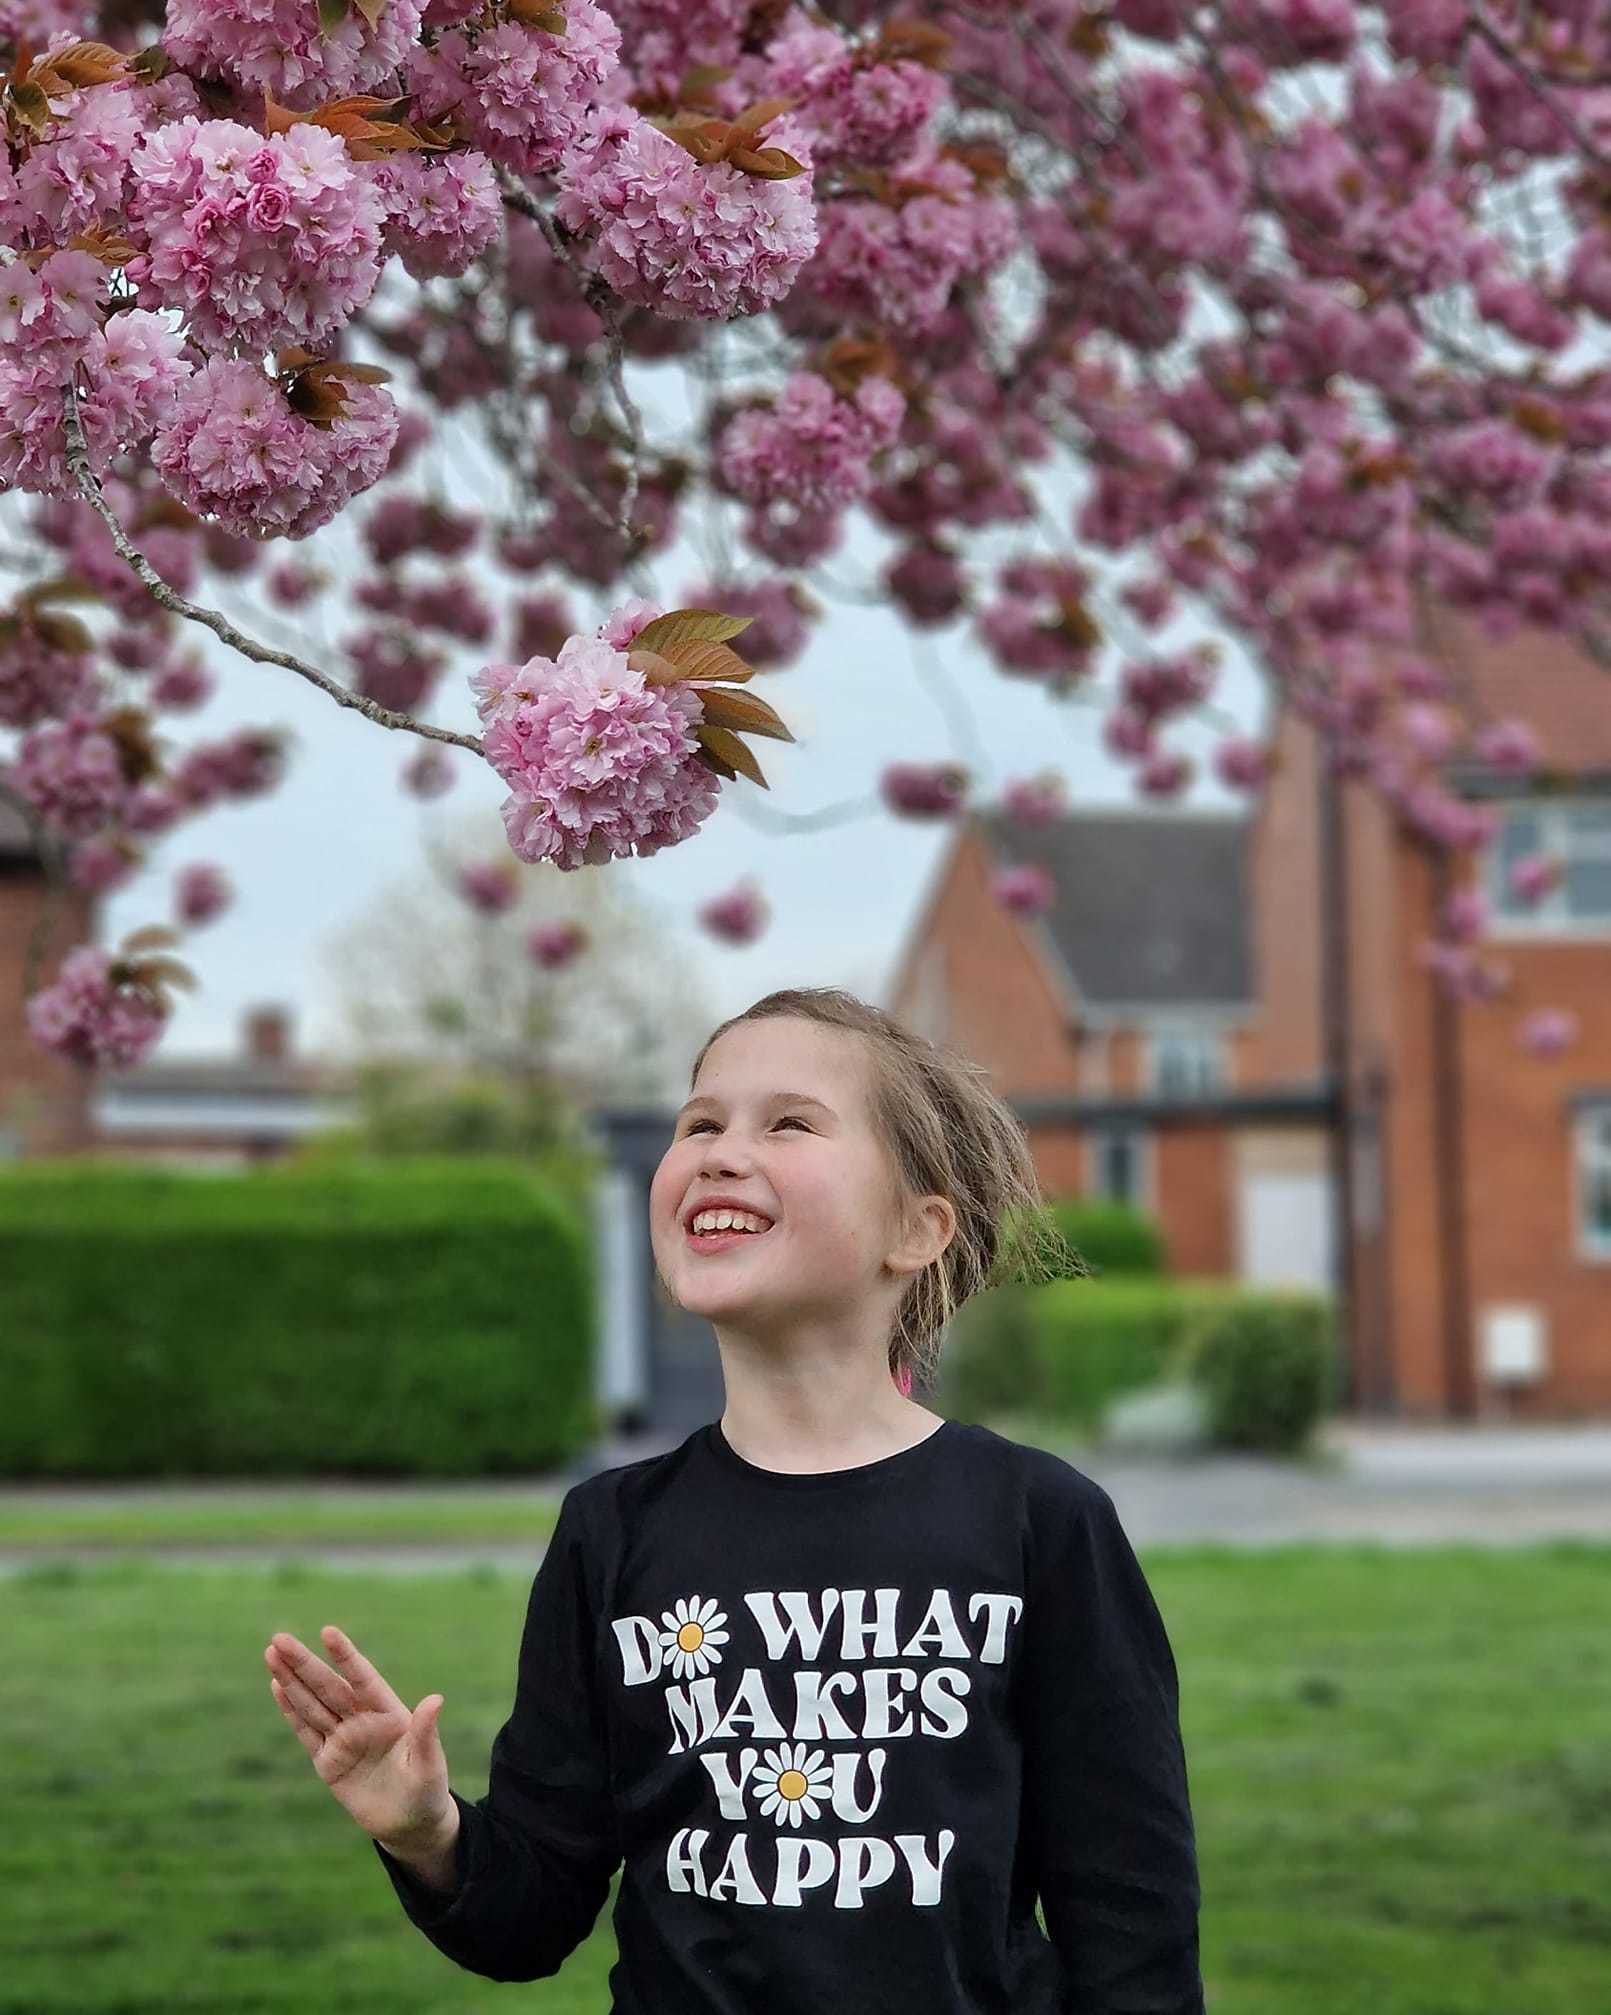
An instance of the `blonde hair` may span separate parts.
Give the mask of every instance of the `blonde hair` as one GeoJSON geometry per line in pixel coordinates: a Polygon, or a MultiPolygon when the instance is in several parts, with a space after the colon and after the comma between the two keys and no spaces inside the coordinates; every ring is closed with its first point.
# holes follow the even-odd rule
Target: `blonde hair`
{"type": "Polygon", "coordinates": [[[943,1333],[959,1309],[976,1294],[1010,1277],[1032,1282],[1090,1273],[1049,1219],[1025,1129],[1007,1104],[990,1089],[985,1068],[904,1028],[893,1016],[843,989],[825,987],[775,990],[714,1029],[693,1061],[690,1088],[713,1042],[738,1023],[791,1016],[843,1031],[858,1039],[871,1066],[869,1120],[895,1172],[895,1202],[905,1210],[932,1193],[944,1196],[956,1213],[956,1228],[943,1253],[911,1279],[898,1306],[889,1342],[889,1371],[905,1391],[914,1377],[931,1386],[938,1373],[943,1333]]]}

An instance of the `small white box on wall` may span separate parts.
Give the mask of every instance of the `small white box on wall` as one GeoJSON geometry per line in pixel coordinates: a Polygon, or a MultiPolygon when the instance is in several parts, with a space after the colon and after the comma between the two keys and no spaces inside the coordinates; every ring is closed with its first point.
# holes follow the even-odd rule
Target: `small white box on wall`
{"type": "Polygon", "coordinates": [[[1494,1382],[1531,1383],[1545,1378],[1548,1368],[1547,1320],[1538,1306],[1517,1304],[1491,1304],[1481,1311],[1481,1348],[1483,1373],[1494,1382]]]}

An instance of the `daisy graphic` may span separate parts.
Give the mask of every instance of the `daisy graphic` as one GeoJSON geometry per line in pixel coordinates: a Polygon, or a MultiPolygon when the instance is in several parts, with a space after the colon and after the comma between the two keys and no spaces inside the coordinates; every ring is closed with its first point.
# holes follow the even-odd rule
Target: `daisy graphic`
{"type": "Polygon", "coordinates": [[[702,1601],[696,1596],[681,1598],[662,1614],[659,1642],[665,1665],[679,1680],[695,1673],[702,1674],[723,1661],[719,1647],[727,1642],[728,1634],[721,1626],[728,1620],[713,1598],[702,1601]]]}
{"type": "Polygon", "coordinates": [[[786,1744],[763,1752],[763,1762],[752,1772],[752,1785],[758,1789],[758,1806],[763,1816],[775,1814],[778,1826],[800,1826],[802,1808],[813,1821],[822,1811],[818,1801],[827,1799],[832,1783],[831,1765],[820,1748],[807,1753],[805,1744],[786,1744]]]}

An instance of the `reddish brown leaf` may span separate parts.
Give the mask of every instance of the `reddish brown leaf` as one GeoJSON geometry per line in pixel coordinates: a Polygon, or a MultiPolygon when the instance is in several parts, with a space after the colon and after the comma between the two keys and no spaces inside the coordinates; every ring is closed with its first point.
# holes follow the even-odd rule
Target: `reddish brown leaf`
{"type": "Polygon", "coordinates": [[[720,726],[702,723],[695,726],[696,737],[707,752],[727,765],[729,769],[748,778],[763,788],[769,788],[756,758],[744,742],[735,734],[720,726]]]}

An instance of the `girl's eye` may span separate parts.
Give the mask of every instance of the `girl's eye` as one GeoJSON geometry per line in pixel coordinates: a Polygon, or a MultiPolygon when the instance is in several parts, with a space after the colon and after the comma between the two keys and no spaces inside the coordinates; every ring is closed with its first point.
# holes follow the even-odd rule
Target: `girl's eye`
{"type": "MultiPolygon", "coordinates": [[[[775,1125],[794,1124],[805,1130],[810,1130],[806,1123],[795,1116],[784,1116],[774,1123],[775,1125]]],[[[686,1132],[691,1134],[709,1126],[713,1126],[714,1122],[707,1120],[700,1120],[689,1124],[686,1132]]]]}

